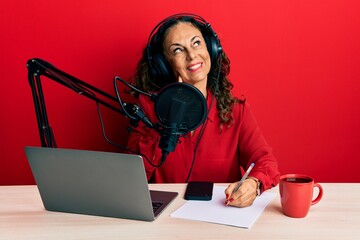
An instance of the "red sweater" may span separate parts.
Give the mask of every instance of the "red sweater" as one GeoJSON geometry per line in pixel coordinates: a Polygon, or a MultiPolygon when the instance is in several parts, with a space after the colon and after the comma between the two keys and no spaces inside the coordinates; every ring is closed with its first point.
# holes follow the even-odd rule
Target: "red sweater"
{"type": "MultiPolygon", "coordinates": [[[[262,181],[262,192],[278,184],[279,176],[278,165],[271,148],[266,142],[251,111],[248,103],[239,103],[235,105],[232,112],[234,123],[230,128],[225,126],[220,131],[220,119],[216,109],[216,99],[214,99],[213,106],[207,117],[207,122],[197,150],[193,169],[191,173],[190,181],[210,181],[218,183],[228,183],[238,181],[241,177],[243,170],[248,168],[253,161],[256,164],[249,175],[254,177],[262,181]]],[[[144,158],[144,163],[148,180],[157,183],[182,183],[186,181],[193,160],[195,144],[199,136],[201,125],[192,133],[187,133],[184,137],[180,137],[180,141],[176,146],[175,151],[169,153],[164,164],[158,168],[153,168],[144,158]]],[[[161,149],[157,147],[161,136],[154,130],[147,127],[140,123],[138,127],[133,129],[128,142],[128,147],[145,155],[155,164],[159,163],[161,156],[161,149]]],[[[148,97],[140,96],[139,103],[147,117],[154,123],[159,121],[156,116],[154,109],[154,104],[148,97]]],[[[208,91],[208,97],[207,104],[209,106],[212,95],[208,91]]]]}

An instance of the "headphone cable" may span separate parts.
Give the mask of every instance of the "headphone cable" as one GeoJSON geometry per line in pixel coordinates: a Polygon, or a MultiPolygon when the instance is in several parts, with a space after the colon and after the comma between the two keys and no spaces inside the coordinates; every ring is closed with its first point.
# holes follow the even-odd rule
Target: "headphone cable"
{"type": "MultiPolygon", "coordinates": [[[[194,165],[198,147],[206,125],[208,120],[206,116],[206,120],[204,124],[203,124],[199,134],[199,136],[195,144],[194,152],[192,161],[190,169],[188,175],[186,179],[186,183],[188,183],[190,179],[191,175],[194,165]]],[[[213,95],[210,104],[207,114],[207,116],[210,112],[212,108],[215,97],[219,89],[219,82],[221,70],[222,62],[222,57],[220,54],[219,62],[219,66],[218,70],[217,77],[214,94],[213,95]]]]}

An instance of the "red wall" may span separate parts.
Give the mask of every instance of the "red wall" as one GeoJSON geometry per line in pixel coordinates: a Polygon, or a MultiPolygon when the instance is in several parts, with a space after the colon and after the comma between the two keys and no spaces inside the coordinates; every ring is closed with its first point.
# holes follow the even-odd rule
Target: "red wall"
{"type": "MultiPolygon", "coordinates": [[[[232,61],[231,78],[235,86],[235,93],[245,93],[251,105],[265,136],[274,149],[282,173],[297,172],[312,175],[319,182],[360,182],[358,149],[360,132],[360,108],[359,104],[360,80],[360,3],[356,0],[305,0],[301,1],[273,0],[246,1],[242,0],[229,0],[221,4],[214,0],[180,1],[156,0],[142,2],[109,0],[104,1],[64,0],[55,2],[42,0],[19,0],[2,2],[0,9],[0,30],[1,34],[0,61],[2,91],[0,95],[1,101],[0,185],[34,183],[22,148],[27,145],[40,146],[33,103],[28,83],[26,63],[28,59],[38,57],[46,60],[62,70],[112,94],[113,77],[117,75],[128,80],[135,68],[151,29],[166,16],[179,12],[193,12],[201,15],[211,24],[220,37],[224,48],[232,61]]],[[[49,80],[45,79],[43,83],[49,116],[59,147],[114,151],[118,150],[107,144],[102,136],[95,103],[49,80]]],[[[109,138],[118,143],[125,143],[127,136],[126,129],[127,121],[121,116],[103,107],[104,120],[109,138]]]]}

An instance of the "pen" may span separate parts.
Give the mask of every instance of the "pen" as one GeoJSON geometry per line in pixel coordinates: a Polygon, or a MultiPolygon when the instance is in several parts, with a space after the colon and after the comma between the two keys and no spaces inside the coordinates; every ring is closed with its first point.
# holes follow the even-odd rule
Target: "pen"
{"type": "MultiPolygon", "coordinates": [[[[253,167],[254,167],[255,163],[251,163],[249,167],[246,171],[245,173],[239,182],[238,182],[231,195],[236,192],[244,181],[245,181],[253,167]]],[[[229,203],[228,199],[226,202],[226,205],[230,204],[229,203]]]]}

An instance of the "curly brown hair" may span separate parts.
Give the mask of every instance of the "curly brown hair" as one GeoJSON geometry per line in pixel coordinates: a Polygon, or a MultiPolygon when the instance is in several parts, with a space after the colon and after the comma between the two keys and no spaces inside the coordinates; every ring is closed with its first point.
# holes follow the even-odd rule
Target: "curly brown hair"
{"type": "MultiPolygon", "coordinates": [[[[165,86],[176,81],[176,77],[172,76],[171,68],[164,56],[163,49],[163,41],[169,29],[177,24],[181,22],[190,22],[195,27],[199,29],[202,33],[204,35],[204,25],[192,17],[184,16],[186,17],[181,17],[169,19],[158,28],[156,33],[152,37],[150,36],[148,45],[144,50],[141,58],[138,63],[136,73],[132,80],[132,85],[142,91],[149,93],[153,93],[158,91],[165,86]],[[152,61],[152,54],[156,54],[156,57],[162,57],[166,68],[170,76],[163,77],[155,73],[153,68],[156,67],[152,61]]],[[[229,81],[228,76],[230,72],[230,61],[224,51],[222,51],[219,57],[214,60],[212,58],[212,65],[208,77],[207,87],[217,100],[217,109],[221,122],[221,129],[222,125],[231,126],[233,122],[232,114],[232,110],[235,103],[239,102],[238,98],[232,96],[231,91],[233,84],[229,81]]],[[[131,94],[138,98],[138,93],[131,90],[131,94]]],[[[207,41],[206,37],[203,38],[207,41]]]]}

